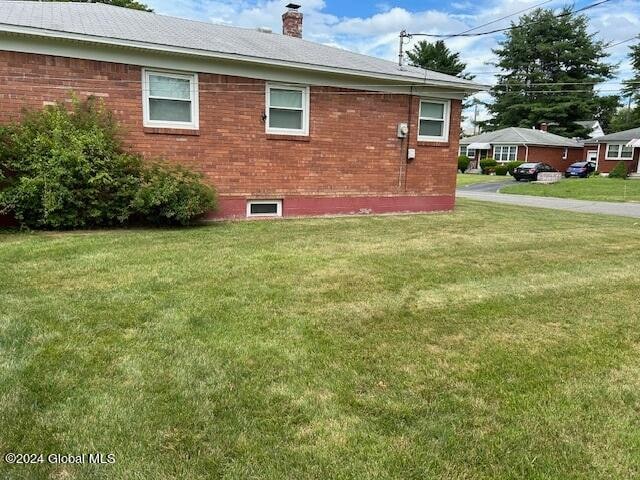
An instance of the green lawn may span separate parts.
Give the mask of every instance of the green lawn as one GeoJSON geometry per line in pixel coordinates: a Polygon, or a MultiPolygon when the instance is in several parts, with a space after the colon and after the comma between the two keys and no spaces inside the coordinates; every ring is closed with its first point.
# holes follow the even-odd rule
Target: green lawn
{"type": "Polygon", "coordinates": [[[487,175],[473,174],[457,174],[457,186],[460,187],[472,184],[481,183],[504,182],[511,180],[511,177],[507,176],[487,175]]]}
{"type": "Polygon", "coordinates": [[[42,453],[114,453],[115,465],[0,465],[0,478],[12,479],[364,479],[535,479],[636,478],[640,475],[640,229],[637,220],[504,206],[497,209],[464,200],[453,214],[222,223],[196,229],[0,234],[0,451],[42,453]]]}
{"type": "Polygon", "coordinates": [[[585,179],[566,179],[558,183],[550,184],[521,183],[517,185],[510,185],[500,189],[500,193],[531,195],[600,201],[623,202],[640,202],[640,180],[626,180],[601,177],[593,177],[585,179]]]}

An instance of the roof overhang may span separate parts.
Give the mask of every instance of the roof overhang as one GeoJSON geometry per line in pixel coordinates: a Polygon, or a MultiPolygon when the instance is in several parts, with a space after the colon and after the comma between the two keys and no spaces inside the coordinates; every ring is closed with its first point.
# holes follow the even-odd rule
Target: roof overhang
{"type": "Polygon", "coordinates": [[[469,145],[468,143],[467,148],[473,150],[487,150],[491,149],[491,145],[490,143],[482,142],[475,142],[470,144],[469,145]]]}
{"type": "Polygon", "coordinates": [[[633,139],[627,143],[626,146],[629,147],[640,148],[640,139],[633,139]]]}
{"type": "Polygon", "coordinates": [[[470,82],[442,81],[402,75],[393,75],[354,69],[331,67],[307,63],[294,62],[222,52],[136,41],[53,30],[13,25],[0,23],[0,32],[4,32],[43,38],[53,38],[91,44],[124,47],[156,52],[220,59],[296,69],[321,73],[328,73],[366,78],[398,83],[410,87],[441,87],[467,94],[471,94],[487,90],[489,86],[470,82]]]}

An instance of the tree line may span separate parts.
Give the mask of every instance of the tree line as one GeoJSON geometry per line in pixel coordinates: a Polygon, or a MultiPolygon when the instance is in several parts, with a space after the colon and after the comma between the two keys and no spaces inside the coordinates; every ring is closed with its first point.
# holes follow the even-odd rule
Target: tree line
{"type": "MultiPolygon", "coordinates": [[[[632,78],[626,81],[620,95],[599,95],[596,88],[598,84],[614,78],[617,66],[608,62],[607,45],[588,32],[588,17],[574,13],[572,7],[566,7],[558,14],[549,9],[540,8],[520,17],[517,23],[512,23],[504,38],[493,51],[498,60],[491,64],[499,70],[496,83],[490,90],[492,101],[484,103],[492,118],[478,124],[485,131],[511,127],[532,127],[544,122],[550,125],[550,131],[568,137],[587,137],[588,129],[574,122],[586,120],[598,120],[606,133],[640,127],[640,43],[631,47],[629,55],[634,74],[632,78]]],[[[420,41],[407,53],[412,65],[465,78],[474,78],[465,72],[466,64],[460,60],[459,53],[450,51],[443,41],[432,42],[420,41]]]]}

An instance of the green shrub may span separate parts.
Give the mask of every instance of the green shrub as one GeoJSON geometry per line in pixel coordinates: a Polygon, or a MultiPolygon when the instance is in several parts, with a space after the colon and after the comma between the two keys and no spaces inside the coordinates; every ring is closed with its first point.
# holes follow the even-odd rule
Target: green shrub
{"type": "Polygon", "coordinates": [[[483,174],[487,174],[492,173],[495,171],[495,167],[497,166],[497,162],[492,158],[487,158],[480,161],[480,166],[483,174]]]}
{"type": "Polygon", "coordinates": [[[470,159],[468,156],[464,155],[460,155],[458,158],[458,171],[459,169],[461,173],[464,173],[468,168],[470,163],[470,159]]]}
{"type": "Polygon", "coordinates": [[[617,178],[626,179],[628,174],[626,163],[623,161],[619,161],[609,174],[610,179],[611,178],[617,178]]]}
{"type": "Polygon", "coordinates": [[[507,165],[497,165],[495,168],[495,174],[498,175],[502,176],[506,176],[508,172],[508,168],[507,165]]]}
{"type": "MultiPolygon", "coordinates": [[[[12,215],[21,225],[33,228],[62,229],[122,225],[132,217],[141,218],[137,209],[140,185],[147,185],[148,172],[138,156],[124,153],[118,138],[118,125],[100,101],[90,98],[84,101],[73,100],[70,111],[62,102],[39,111],[26,112],[21,123],[4,127],[0,133],[0,172],[4,172],[4,181],[0,176],[0,213],[12,215]]],[[[178,185],[184,183],[185,174],[175,172],[178,185]]],[[[183,222],[188,209],[183,209],[179,216],[183,222]]],[[[192,187],[185,192],[194,192],[196,188],[192,187]]]]}
{"type": "Polygon", "coordinates": [[[157,164],[144,170],[142,183],[136,194],[133,204],[137,212],[139,212],[145,220],[158,225],[170,225],[175,224],[186,225],[216,208],[216,201],[215,190],[201,182],[202,175],[190,171],[180,166],[170,166],[157,164]]]}
{"type": "Polygon", "coordinates": [[[518,167],[524,163],[520,161],[511,161],[506,164],[507,169],[509,174],[512,175],[514,174],[514,170],[518,167]]]}

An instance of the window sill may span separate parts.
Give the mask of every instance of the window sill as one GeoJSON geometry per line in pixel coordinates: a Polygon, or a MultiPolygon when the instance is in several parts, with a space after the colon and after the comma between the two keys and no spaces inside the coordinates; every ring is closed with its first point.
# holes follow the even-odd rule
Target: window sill
{"type": "Polygon", "coordinates": [[[448,147],[450,142],[446,141],[438,141],[422,140],[418,140],[417,145],[419,146],[440,147],[448,147]]]}
{"type": "Polygon", "coordinates": [[[146,134],[163,134],[170,135],[193,136],[199,136],[201,131],[194,129],[179,129],[173,128],[151,127],[143,127],[143,132],[146,134]]]}
{"type": "Polygon", "coordinates": [[[276,140],[291,141],[306,142],[310,142],[311,138],[307,135],[296,135],[278,134],[266,133],[266,140],[276,140]]]}
{"type": "Polygon", "coordinates": [[[606,158],[603,160],[610,161],[633,161],[633,159],[631,158],[606,158]]]}

